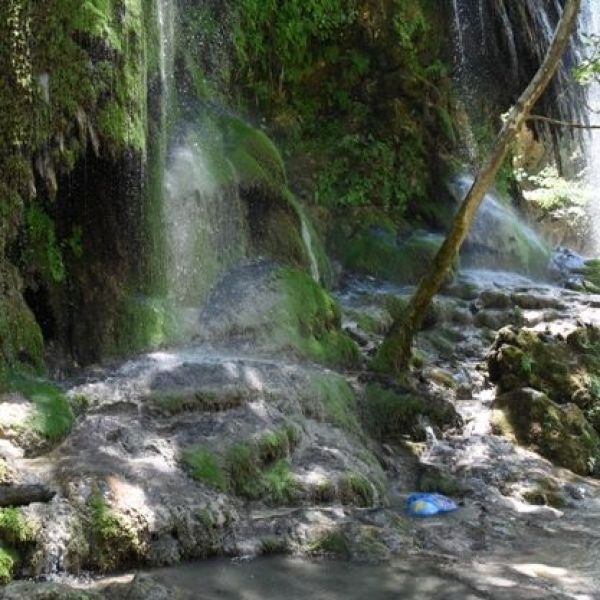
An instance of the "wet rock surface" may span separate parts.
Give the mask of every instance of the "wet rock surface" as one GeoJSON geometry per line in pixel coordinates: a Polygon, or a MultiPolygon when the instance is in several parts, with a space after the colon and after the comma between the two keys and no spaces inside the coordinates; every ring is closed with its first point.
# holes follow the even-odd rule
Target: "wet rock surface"
{"type": "MultiPolygon", "coordinates": [[[[579,375],[595,343],[596,297],[531,282],[520,277],[479,271],[465,273],[437,300],[432,326],[419,336],[412,376],[401,386],[363,371],[331,370],[305,361],[273,356],[257,347],[258,358],[234,347],[214,349],[204,342],[191,347],[145,355],[113,369],[88,371],[71,387],[70,396],[87,399],[71,435],[49,454],[34,459],[6,452],[7,465],[24,481],[49,485],[57,494],[49,503],[32,504],[23,511],[36,526],[36,545],[22,573],[31,577],[169,565],[211,556],[254,557],[275,553],[340,557],[369,564],[419,557],[436,557],[440,575],[469,587],[473,598],[595,598],[598,569],[594,553],[600,542],[593,524],[600,515],[600,485],[588,475],[596,446],[568,450],[565,439],[594,438],[590,395],[594,389],[585,377],[558,386],[557,369],[524,364],[522,358],[503,359],[506,348],[535,353],[538,345],[556,358],[558,347],[570,353],[565,365],[579,375]],[[460,511],[443,518],[411,521],[402,510],[407,496],[418,490],[447,493],[461,503],[460,511]],[[542,416],[559,410],[562,430],[544,428],[547,418],[527,418],[526,426],[503,429],[513,408],[520,419],[527,405],[539,407],[542,416]],[[491,323],[463,317],[493,310],[512,326],[497,332],[491,323]],[[550,446],[561,449],[561,454],[545,451],[550,446]],[[501,385],[497,399],[494,381],[501,385]]],[[[343,311],[342,326],[360,336],[364,362],[374,351],[408,289],[365,279],[348,278],[337,296],[343,311]]],[[[44,590],[68,595],[68,589],[20,582],[4,589],[5,598],[45,597],[44,590]]],[[[139,597],[162,598],[160,584],[137,582],[139,597]]],[[[92,598],[131,598],[119,586],[90,592],[92,598]]]]}

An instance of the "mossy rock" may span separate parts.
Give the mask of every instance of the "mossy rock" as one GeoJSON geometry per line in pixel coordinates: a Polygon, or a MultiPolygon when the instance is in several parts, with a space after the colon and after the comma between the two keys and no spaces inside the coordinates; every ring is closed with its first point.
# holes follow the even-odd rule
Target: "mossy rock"
{"type": "Polygon", "coordinates": [[[561,404],[572,402],[584,409],[589,408],[598,400],[594,384],[594,378],[600,369],[600,331],[595,328],[580,328],[571,333],[566,340],[561,337],[514,327],[506,327],[498,333],[488,359],[488,364],[491,380],[498,385],[501,391],[505,392],[524,387],[529,387],[542,391],[554,401],[561,404]]]}
{"type": "Polygon", "coordinates": [[[349,270],[402,284],[415,284],[428,272],[435,256],[443,241],[443,236],[421,232],[415,232],[402,236],[396,227],[387,220],[380,223],[356,224],[340,223],[330,233],[329,242],[332,253],[349,270]]]}
{"type": "Polygon", "coordinates": [[[310,381],[302,397],[302,407],[304,415],[315,420],[327,422],[348,432],[361,434],[362,430],[358,416],[358,407],[356,394],[345,378],[334,373],[311,374],[310,381]]]}
{"type": "Polygon", "coordinates": [[[47,379],[16,371],[6,370],[0,370],[0,393],[16,394],[21,398],[31,403],[32,409],[30,417],[22,423],[5,423],[8,429],[13,429],[18,433],[17,440],[22,436],[26,451],[39,450],[58,443],[68,435],[75,420],[74,413],[68,398],[60,388],[47,379]]]}
{"type": "Polygon", "coordinates": [[[44,343],[41,330],[33,314],[21,296],[21,282],[12,267],[3,272],[0,264],[0,283],[5,291],[0,296],[0,368],[11,368],[26,369],[36,372],[42,371],[44,367],[44,360],[43,355],[44,343]]]}
{"type": "Polygon", "coordinates": [[[581,475],[600,474],[600,437],[587,420],[580,408],[573,404],[559,405],[553,401],[545,394],[530,388],[523,388],[498,396],[494,406],[502,411],[511,430],[503,433],[512,433],[519,443],[531,447],[556,464],[581,475]]]}
{"type": "Polygon", "coordinates": [[[385,386],[375,383],[371,383],[366,388],[365,416],[370,432],[380,440],[390,442],[399,443],[409,436],[419,440],[425,438],[421,419],[426,416],[433,426],[441,430],[460,424],[460,418],[451,402],[438,398],[423,398],[413,391],[405,390],[392,385],[385,386]]]}
{"type": "Polygon", "coordinates": [[[88,559],[90,566],[102,572],[108,572],[139,563],[143,555],[143,546],[132,525],[128,522],[126,517],[111,509],[106,501],[98,490],[89,499],[90,520],[89,532],[90,538],[90,555],[88,559]]]}
{"type": "Polygon", "coordinates": [[[306,272],[285,268],[277,273],[276,285],[282,294],[282,301],[274,318],[276,325],[274,335],[303,355],[319,362],[326,364],[351,366],[357,363],[359,350],[353,340],[341,330],[341,311],[336,301],[317,283],[306,272]]]}
{"type": "Polygon", "coordinates": [[[299,427],[290,423],[278,429],[264,432],[259,437],[229,446],[218,453],[202,446],[188,448],[183,454],[182,460],[192,478],[219,492],[231,493],[248,500],[264,500],[273,504],[293,504],[300,497],[300,488],[291,470],[289,458],[302,438],[302,432],[299,427]]]}

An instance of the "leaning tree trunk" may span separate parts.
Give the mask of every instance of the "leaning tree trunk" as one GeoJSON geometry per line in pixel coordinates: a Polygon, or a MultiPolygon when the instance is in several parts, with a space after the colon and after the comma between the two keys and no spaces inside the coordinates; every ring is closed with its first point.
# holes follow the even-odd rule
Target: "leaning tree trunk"
{"type": "Polygon", "coordinates": [[[421,281],[404,314],[394,322],[379,351],[375,361],[375,368],[398,374],[407,368],[410,358],[413,339],[421,326],[426,310],[446,279],[463,242],[468,233],[481,202],[489,188],[493,185],[496,175],[504,160],[517,134],[557,70],[576,23],[582,0],[567,0],[564,10],[553,39],[542,64],[532,80],[517,102],[510,111],[492,149],[490,156],[481,169],[454,219],[450,230],[443,244],[434,259],[431,269],[421,281]]]}

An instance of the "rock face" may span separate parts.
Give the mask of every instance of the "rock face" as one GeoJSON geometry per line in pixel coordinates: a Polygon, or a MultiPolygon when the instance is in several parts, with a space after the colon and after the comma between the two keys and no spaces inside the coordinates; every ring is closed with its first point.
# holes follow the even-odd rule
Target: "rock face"
{"type": "Polygon", "coordinates": [[[600,331],[594,326],[575,328],[567,337],[523,328],[508,327],[501,330],[497,336],[488,359],[490,377],[498,386],[500,394],[495,405],[503,411],[512,431],[519,442],[534,447],[545,457],[580,474],[597,473],[600,444],[597,428],[600,423],[597,417],[600,401],[598,394],[598,353],[600,349],[600,331]]]}
{"type": "Polygon", "coordinates": [[[569,469],[581,475],[600,474],[600,436],[587,420],[579,407],[571,403],[560,405],[552,401],[543,393],[530,388],[522,388],[499,396],[493,405],[504,413],[508,427],[501,423],[497,423],[497,428],[502,434],[513,433],[519,443],[531,447],[558,465],[569,469]]]}

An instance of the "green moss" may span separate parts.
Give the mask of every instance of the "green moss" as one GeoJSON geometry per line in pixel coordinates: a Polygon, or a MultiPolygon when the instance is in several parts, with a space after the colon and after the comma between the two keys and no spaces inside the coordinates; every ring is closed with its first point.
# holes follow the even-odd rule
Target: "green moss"
{"type": "Polygon", "coordinates": [[[287,180],[284,162],[276,146],[264,132],[250,126],[240,119],[229,117],[220,119],[224,138],[224,145],[225,155],[233,165],[239,184],[243,187],[263,186],[276,192],[280,192],[287,186],[287,180]]]}
{"type": "Polygon", "coordinates": [[[269,499],[276,504],[291,503],[295,500],[298,494],[299,488],[298,484],[291,471],[289,462],[284,459],[280,459],[264,473],[264,479],[269,499]]]}
{"type": "Polygon", "coordinates": [[[341,330],[341,314],[338,304],[306,273],[285,267],[278,272],[278,282],[286,301],[277,318],[280,334],[293,348],[309,358],[327,364],[351,365],[356,363],[358,356],[358,350],[355,343],[341,330]]]}
{"type": "Polygon", "coordinates": [[[427,412],[426,407],[422,399],[410,394],[400,394],[393,390],[385,388],[377,384],[370,384],[367,388],[367,420],[370,429],[379,439],[398,442],[406,435],[412,433],[418,422],[419,417],[427,412]]]}
{"type": "Polygon", "coordinates": [[[30,267],[40,271],[43,279],[51,283],[59,284],[65,281],[66,270],[63,258],[63,253],[56,236],[55,223],[41,207],[34,204],[28,208],[25,218],[26,222],[28,243],[24,259],[30,267]]]}
{"type": "Polygon", "coordinates": [[[103,497],[98,491],[91,496],[89,503],[90,510],[91,560],[94,566],[103,572],[111,571],[136,562],[140,556],[141,547],[137,535],[126,521],[124,517],[111,510],[103,497]]]}
{"type": "Polygon", "coordinates": [[[322,534],[309,544],[308,549],[310,553],[320,555],[331,555],[339,557],[346,558],[350,555],[350,545],[345,535],[341,531],[332,530],[322,534]]]}
{"type": "Polygon", "coordinates": [[[550,506],[559,509],[566,507],[566,500],[559,487],[552,479],[544,479],[539,481],[538,481],[535,487],[526,491],[522,495],[524,500],[530,504],[542,506],[550,506]]]}
{"type": "Polygon", "coordinates": [[[279,430],[271,431],[263,435],[258,439],[257,444],[258,455],[263,463],[269,463],[287,457],[302,439],[302,432],[296,425],[288,425],[279,430]]]}
{"type": "Polygon", "coordinates": [[[157,348],[169,342],[174,342],[180,338],[180,330],[171,303],[164,298],[153,298],[141,296],[129,296],[124,302],[118,314],[117,321],[113,335],[114,339],[111,355],[124,355],[148,349],[157,348]]]}
{"type": "Polygon", "coordinates": [[[421,492],[440,493],[449,496],[459,496],[464,494],[465,490],[464,486],[453,476],[437,471],[427,471],[420,477],[419,481],[418,490],[421,492]]]}
{"type": "Polygon", "coordinates": [[[309,416],[323,419],[342,429],[354,433],[361,433],[361,428],[358,418],[356,397],[352,388],[344,378],[335,374],[315,374],[311,378],[308,390],[309,395],[305,409],[309,416]]]}
{"type": "Polygon", "coordinates": [[[18,546],[33,541],[33,529],[31,525],[27,520],[19,509],[15,508],[5,508],[0,510],[0,539],[5,542],[14,546],[18,546]]]}
{"type": "Polygon", "coordinates": [[[596,259],[594,260],[590,260],[586,262],[582,273],[587,284],[588,281],[590,285],[586,285],[592,293],[598,293],[598,290],[600,290],[600,260],[596,259]]]}
{"type": "Polygon", "coordinates": [[[179,391],[163,392],[154,392],[147,398],[147,402],[152,406],[157,408],[162,412],[172,415],[195,411],[204,412],[216,412],[228,410],[238,407],[245,403],[249,398],[247,394],[242,390],[235,389],[231,390],[225,390],[218,392],[200,389],[191,388],[179,391]]]}
{"type": "Polygon", "coordinates": [[[35,404],[36,411],[29,424],[32,429],[41,436],[52,442],[57,442],[64,438],[71,430],[74,420],[74,415],[68,400],[60,388],[47,380],[34,377],[12,371],[6,371],[0,372],[0,390],[20,393],[35,404]]]}
{"type": "Polygon", "coordinates": [[[204,447],[197,447],[188,450],[184,453],[183,458],[184,463],[188,466],[192,477],[219,491],[226,492],[228,488],[228,483],[226,474],[220,465],[217,457],[204,447]]]}
{"type": "Polygon", "coordinates": [[[32,313],[18,293],[18,289],[13,289],[9,296],[0,297],[0,367],[4,366],[12,368],[32,370],[38,372],[42,371],[44,366],[43,351],[43,339],[41,331],[32,313]]]}
{"type": "Polygon", "coordinates": [[[329,241],[332,252],[348,269],[361,273],[404,284],[417,283],[427,272],[443,240],[444,237],[431,234],[415,233],[404,239],[400,237],[400,231],[384,218],[378,223],[344,223],[344,220],[339,221],[330,234],[329,241]]]}
{"type": "Polygon", "coordinates": [[[530,389],[509,392],[498,397],[495,405],[503,411],[507,422],[519,443],[531,446],[548,459],[581,475],[597,474],[600,467],[600,436],[587,421],[579,408],[572,404],[561,406],[555,403],[544,394],[530,389]]]}
{"type": "Polygon", "coordinates": [[[0,544],[0,584],[7,584],[12,580],[16,572],[20,559],[18,552],[10,547],[0,544]]]}
{"type": "Polygon", "coordinates": [[[361,507],[368,507],[373,506],[375,499],[375,494],[373,486],[369,480],[364,475],[357,473],[346,473],[338,482],[338,490],[342,504],[355,505],[361,507]]]}
{"type": "Polygon", "coordinates": [[[297,496],[298,487],[290,469],[290,464],[286,459],[301,440],[302,432],[297,426],[289,424],[279,429],[267,432],[256,439],[236,444],[227,448],[222,456],[218,456],[203,447],[193,447],[184,452],[183,461],[189,469],[192,477],[220,491],[226,492],[231,490],[236,495],[251,500],[266,498],[275,503],[290,502],[297,496]]]}
{"type": "Polygon", "coordinates": [[[226,466],[229,476],[232,489],[236,495],[252,500],[258,499],[264,496],[265,492],[265,485],[261,469],[261,465],[258,459],[256,447],[250,444],[239,444],[232,447],[228,450],[225,458],[226,466]]]}
{"type": "Polygon", "coordinates": [[[492,380],[498,383],[503,392],[522,387],[529,387],[542,391],[554,401],[560,404],[572,402],[585,409],[591,408],[594,401],[594,376],[600,375],[600,330],[593,328],[577,328],[565,340],[561,337],[552,337],[526,329],[505,328],[499,332],[494,345],[495,351],[491,353],[488,362],[492,380]]]}
{"type": "Polygon", "coordinates": [[[34,531],[32,526],[22,513],[20,509],[14,508],[2,508],[0,512],[0,584],[6,584],[14,577],[18,568],[22,561],[22,553],[27,551],[31,546],[34,541],[34,531]]]}

